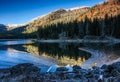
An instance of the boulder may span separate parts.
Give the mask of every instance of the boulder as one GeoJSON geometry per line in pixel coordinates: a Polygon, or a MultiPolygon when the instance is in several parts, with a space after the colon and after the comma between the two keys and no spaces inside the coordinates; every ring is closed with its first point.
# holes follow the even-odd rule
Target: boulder
{"type": "Polygon", "coordinates": [[[14,76],[18,75],[23,74],[25,73],[27,68],[33,66],[33,64],[27,63],[22,63],[24,64],[19,64],[15,66],[14,66],[11,68],[10,69],[11,75],[16,75],[14,76]]]}
{"type": "Polygon", "coordinates": [[[73,66],[73,71],[76,72],[77,72],[81,69],[82,69],[80,66],[76,65],[73,66]]]}

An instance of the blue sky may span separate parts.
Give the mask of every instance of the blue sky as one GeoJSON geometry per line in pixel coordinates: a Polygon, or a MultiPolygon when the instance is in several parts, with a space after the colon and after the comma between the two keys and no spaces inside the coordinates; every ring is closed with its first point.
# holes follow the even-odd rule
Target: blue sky
{"type": "Polygon", "coordinates": [[[106,1],[104,0],[0,0],[0,24],[20,24],[25,23],[36,17],[41,16],[39,15],[43,15],[55,10],[62,8],[66,9],[71,8],[83,6],[92,6],[99,3],[106,1]]]}

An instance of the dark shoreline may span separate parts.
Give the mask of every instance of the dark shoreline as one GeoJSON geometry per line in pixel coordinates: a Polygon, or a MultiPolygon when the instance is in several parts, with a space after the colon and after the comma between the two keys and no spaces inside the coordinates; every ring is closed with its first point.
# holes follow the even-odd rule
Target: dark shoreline
{"type": "Polygon", "coordinates": [[[76,65],[72,67],[73,69],[70,73],[66,67],[58,67],[56,70],[56,72],[50,72],[42,73],[40,72],[40,68],[37,67],[32,64],[28,63],[19,64],[10,68],[2,69],[0,69],[0,82],[62,82],[60,81],[65,82],[77,82],[75,81],[80,82],[120,82],[120,62],[116,62],[110,65],[104,65],[101,67],[97,67],[95,66],[91,68],[93,69],[83,69],[79,66],[76,65]]]}

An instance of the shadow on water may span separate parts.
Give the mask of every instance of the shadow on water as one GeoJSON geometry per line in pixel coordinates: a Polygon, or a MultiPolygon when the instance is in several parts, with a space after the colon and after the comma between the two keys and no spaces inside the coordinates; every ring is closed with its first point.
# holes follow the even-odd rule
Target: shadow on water
{"type": "Polygon", "coordinates": [[[98,51],[106,53],[106,55],[110,55],[110,54],[114,53],[114,55],[116,55],[120,56],[120,43],[111,45],[107,44],[84,44],[84,48],[90,48],[88,49],[98,50],[98,51]]]}

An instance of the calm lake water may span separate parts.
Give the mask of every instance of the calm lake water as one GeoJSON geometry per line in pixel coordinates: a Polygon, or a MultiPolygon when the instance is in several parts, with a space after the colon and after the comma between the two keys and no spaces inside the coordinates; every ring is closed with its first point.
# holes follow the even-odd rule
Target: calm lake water
{"type": "Polygon", "coordinates": [[[31,44],[29,40],[20,40],[16,41],[0,41],[0,68],[5,68],[13,66],[20,63],[32,63],[40,67],[45,67],[55,65],[65,66],[68,65],[72,66],[73,65],[80,65],[85,68],[88,68],[95,65],[100,66],[104,64],[109,64],[113,62],[120,61],[120,44],[113,44],[115,45],[109,44],[84,44],[66,43],[33,43],[31,44]]]}

